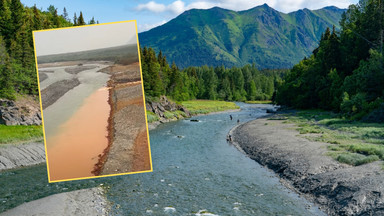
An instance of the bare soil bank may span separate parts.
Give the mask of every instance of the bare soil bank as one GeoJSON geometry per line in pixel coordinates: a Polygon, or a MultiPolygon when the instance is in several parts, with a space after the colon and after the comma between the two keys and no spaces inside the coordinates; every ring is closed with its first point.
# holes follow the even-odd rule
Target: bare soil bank
{"type": "Polygon", "coordinates": [[[45,162],[45,151],[43,143],[26,143],[24,144],[4,144],[0,145],[0,171],[7,169],[11,169],[16,168],[23,166],[29,166],[39,164],[45,162]]]}
{"type": "Polygon", "coordinates": [[[289,187],[304,195],[309,200],[319,205],[330,215],[384,215],[384,173],[381,162],[372,163],[355,167],[339,163],[327,156],[325,156],[327,143],[313,142],[297,136],[300,133],[293,129],[291,124],[284,124],[280,121],[262,118],[239,126],[231,131],[234,142],[234,144],[240,146],[248,156],[263,165],[271,169],[279,175],[284,183],[289,187]]]}
{"type": "Polygon", "coordinates": [[[138,171],[146,171],[151,169],[150,163],[149,150],[145,117],[144,103],[143,99],[139,64],[136,63],[128,65],[114,65],[101,71],[112,75],[108,85],[110,88],[110,97],[109,102],[111,106],[111,112],[109,122],[109,145],[100,158],[99,162],[95,167],[94,174],[99,175],[117,174],[138,171]]]}
{"type": "Polygon", "coordinates": [[[85,189],[69,192],[57,194],[23,204],[17,207],[5,212],[0,215],[4,216],[8,216],[15,215],[21,216],[40,215],[56,215],[58,216],[75,215],[81,216],[86,215],[96,215],[94,216],[108,215],[109,207],[108,203],[106,199],[103,195],[102,189],[98,188],[92,188],[90,189],[85,189]]]}

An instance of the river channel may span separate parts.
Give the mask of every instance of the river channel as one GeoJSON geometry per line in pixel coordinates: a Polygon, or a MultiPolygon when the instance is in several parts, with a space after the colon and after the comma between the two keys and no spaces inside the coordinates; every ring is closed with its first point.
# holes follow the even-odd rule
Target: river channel
{"type": "Polygon", "coordinates": [[[200,122],[193,122],[187,119],[161,125],[157,128],[150,131],[150,137],[153,165],[153,172],[149,173],[127,176],[111,183],[111,187],[108,193],[108,199],[113,202],[112,215],[141,215],[145,214],[160,215],[324,215],[318,208],[284,187],[274,173],[262,167],[242,153],[232,145],[225,140],[230,129],[237,125],[237,120],[243,123],[266,115],[266,108],[270,108],[270,105],[252,105],[240,103],[242,110],[238,112],[224,113],[192,117],[200,122]],[[233,120],[230,120],[229,114],[233,116],[233,120]]]}
{"type": "Polygon", "coordinates": [[[106,193],[108,200],[112,203],[111,215],[203,215],[207,216],[220,215],[304,215],[326,215],[316,207],[282,185],[276,175],[249,158],[232,145],[226,141],[227,133],[237,125],[237,120],[243,123],[266,115],[266,110],[270,105],[252,105],[240,103],[242,110],[238,112],[223,113],[192,117],[200,122],[192,122],[188,119],[163,124],[150,131],[151,150],[154,172],[96,179],[55,183],[48,184],[47,180],[46,169],[44,165],[0,172],[0,203],[0,212],[20,204],[56,193],[78,189],[92,187],[102,184],[108,188],[106,193]],[[231,113],[233,120],[228,117],[231,113]]]}

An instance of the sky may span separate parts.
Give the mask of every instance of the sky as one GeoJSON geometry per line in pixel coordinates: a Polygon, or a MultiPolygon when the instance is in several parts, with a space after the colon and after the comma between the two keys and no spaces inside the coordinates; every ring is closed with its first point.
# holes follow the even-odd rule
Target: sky
{"type": "Polygon", "coordinates": [[[98,25],[78,27],[73,27],[69,28],[34,32],[35,44],[37,56],[40,56],[54,54],[76,52],[81,51],[98,49],[130,44],[137,44],[136,29],[136,25],[134,21],[129,22],[123,22],[119,23],[98,25]]]}
{"type": "Polygon", "coordinates": [[[319,9],[328,6],[335,6],[341,8],[346,8],[351,4],[356,4],[359,0],[235,0],[146,0],[80,0],[76,1],[62,0],[20,0],[23,4],[30,7],[35,4],[40,9],[46,10],[50,4],[58,8],[58,13],[61,14],[65,6],[71,19],[76,11],[77,14],[82,11],[86,21],[88,21],[93,17],[101,23],[131,20],[137,20],[139,33],[147,30],[167,22],[179,15],[186,10],[193,9],[208,9],[216,6],[237,11],[246,10],[266,3],[273,8],[279,11],[286,13],[306,8],[311,9],[319,9]]]}

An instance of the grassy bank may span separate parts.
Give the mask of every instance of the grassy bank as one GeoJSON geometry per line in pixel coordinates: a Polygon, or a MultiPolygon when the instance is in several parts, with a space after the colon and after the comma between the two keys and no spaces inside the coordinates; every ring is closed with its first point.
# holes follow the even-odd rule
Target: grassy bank
{"type": "Polygon", "coordinates": [[[247,101],[244,103],[251,104],[272,104],[272,101],[271,100],[267,100],[263,101],[257,100],[259,101],[247,101]]]}
{"type": "Polygon", "coordinates": [[[357,166],[363,164],[379,160],[384,160],[384,124],[371,123],[367,123],[356,121],[351,121],[340,118],[335,113],[316,110],[310,110],[308,111],[300,111],[287,114],[283,114],[277,119],[284,119],[283,123],[293,123],[297,125],[297,130],[307,139],[314,141],[329,143],[328,150],[329,150],[328,155],[340,162],[357,166]]]}
{"type": "Polygon", "coordinates": [[[238,106],[233,102],[218,101],[204,100],[194,100],[190,101],[185,101],[181,102],[181,106],[182,105],[189,110],[192,115],[205,114],[207,114],[213,112],[217,112],[229,110],[239,109],[239,106],[238,106]]]}
{"type": "MultiPolygon", "coordinates": [[[[202,100],[194,100],[190,101],[184,101],[179,103],[190,111],[191,115],[206,114],[213,112],[217,112],[229,110],[239,109],[239,108],[235,103],[231,102],[220,101],[202,100]]],[[[167,110],[164,114],[166,119],[176,120],[179,119],[187,117],[187,115],[183,112],[179,110],[177,110],[172,112],[167,110]]],[[[147,119],[148,123],[152,123],[160,120],[159,116],[158,116],[154,113],[150,111],[147,111],[147,119]]]]}
{"type": "Polygon", "coordinates": [[[19,143],[31,141],[39,141],[43,140],[43,133],[42,126],[21,126],[23,125],[12,126],[0,125],[0,144],[13,143],[19,143]]]}

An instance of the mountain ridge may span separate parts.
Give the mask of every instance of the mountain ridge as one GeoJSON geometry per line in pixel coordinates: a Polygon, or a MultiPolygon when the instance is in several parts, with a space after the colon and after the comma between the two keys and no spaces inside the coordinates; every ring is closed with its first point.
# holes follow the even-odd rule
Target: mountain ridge
{"type": "Polygon", "coordinates": [[[228,67],[235,66],[240,66],[254,62],[259,69],[272,68],[289,68],[311,53],[314,48],[318,45],[321,35],[327,27],[338,26],[338,21],[345,10],[330,6],[316,10],[304,9],[289,13],[282,13],[265,4],[243,11],[234,11],[217,7],[206,9],[193,9],[186,11],[163,25],[139,34],[140,46],[148,46],[153,48],[157,51],[161,50],[171,62],[175,62],[179,67],[198,66],[206,65],[215,66],[223,65],[228,67]]]}

